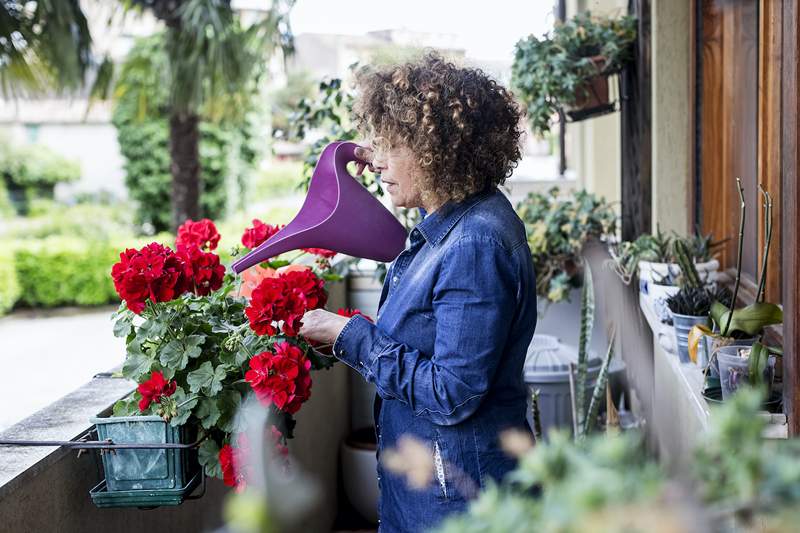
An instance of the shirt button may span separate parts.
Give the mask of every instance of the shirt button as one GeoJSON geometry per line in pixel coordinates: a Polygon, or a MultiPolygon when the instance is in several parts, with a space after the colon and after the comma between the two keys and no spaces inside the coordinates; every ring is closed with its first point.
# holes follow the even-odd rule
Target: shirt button
{"type": "Polygon", "coordinates": [[[397,284],[398,280],[399,279],[397,275],[395,275],[392,280],[393,284],[397,284]]]}

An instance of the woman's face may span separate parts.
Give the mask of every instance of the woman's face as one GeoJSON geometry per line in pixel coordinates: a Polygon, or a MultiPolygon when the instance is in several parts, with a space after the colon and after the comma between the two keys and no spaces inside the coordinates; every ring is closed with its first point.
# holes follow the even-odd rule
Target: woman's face
{"type": "Polygon", "coordinates": [[[388,149],[374,151],[373,167],[381,176],[381,181],[389,195],[394,206],[408,208],[423,207],[421,190],[419,189],[417,177],[421,174],[421,169],[411,150],[404,146],[399,146],[388,149]]]}

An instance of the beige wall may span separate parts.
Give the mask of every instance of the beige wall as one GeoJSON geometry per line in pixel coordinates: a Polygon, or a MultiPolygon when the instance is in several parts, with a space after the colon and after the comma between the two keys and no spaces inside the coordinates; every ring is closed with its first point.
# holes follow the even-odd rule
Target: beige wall
{"type": "Polygon", "coordinates": [[[652,219],[663,230],[687,234],[690,230],[690,197],[689,192],[692,137],[691,126],[692,109],[690,97],[691,69],[691,7],[689,2],[669,0],[653,0],[652,7],[652,219]]]}

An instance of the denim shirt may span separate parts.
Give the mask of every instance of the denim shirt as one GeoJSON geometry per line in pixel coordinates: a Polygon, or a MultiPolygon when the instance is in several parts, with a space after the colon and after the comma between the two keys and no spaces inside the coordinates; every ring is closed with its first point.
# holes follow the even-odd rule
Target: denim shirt
{"type": "Polygon", "coordinates": [[[409,488],[405,478],[378,465],[380,532],[421,532],[437,525],[446,514],[465,509],[467,501],[491,479],[498,480],[515,465],[513,459],[502,451],[497,436],[508,427],[529,430],[526,420],[527,394],[523,379],[523,362],[536,325],[535,274],[524,227],[507,198],[495,187],[458,203],[449,202],[424,218],[411,232],[406,246],[387,271],[376,324],[357,315],[348,321],[333,345],[334,354],[376,386],[376,428],[379,459],[383,450],[396,447],[401,436],[408,435],[425,445],[433,470],[429,485],[423,489],[409,488]]]}

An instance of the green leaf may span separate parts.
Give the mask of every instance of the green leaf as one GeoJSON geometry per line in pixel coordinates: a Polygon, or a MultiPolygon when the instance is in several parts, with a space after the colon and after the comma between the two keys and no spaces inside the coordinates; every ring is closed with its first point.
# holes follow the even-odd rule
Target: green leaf
{"type": "Polygon", "coordinates": [[[217,396],[218,401],[217,404],[220,411],[220,418],[216,426],[223,431],[231,433],[244,428],[237,427],[236,420],[236,415],[240,406],[242,401],[242,397],[241,393],[235,390],[226,390],[217,396]]]}
{"type": "Polygon", "coordinates": [[[160,351],[160,355],[159,360],[163,366],[176,370],[183,370],[187,365],[190,358],[195,358],[200,356],[202,352],[201,346],[205,340],[205,336],[199,335],[193,335],[183,339],[173,340],[166,344],[160,351]]]}
{"type": "Polygon", "coordinates": [[[766,368],[769,356],[767,349],[759,342],[757,342],[752,345],[748,359],[748,371],[750,384],[757,387],[763,383],[764,372],[766,368]]]}
{"type": "Polygon", "coordinates": [[[214,369],[210,361],[206,361],[197,369],[191,372],[187,376],[187,383],[189,384],[191,392],[197,392],[204,391],[208,396],[213,396],[222,390],[222,382],[225,378],[227,374],[224,365],[219,365],[214,369]]]}
{"type": "Polygon", "coordinates": [[[200,421],[203,428],[210,429],[216,424],[220,417],[220,411],[217,406],[217,401],[212,398],[204,397],[199,402],[195,415],[200,421]]]}
{"type": "Polygon", "coordinates": [[[165,321],[157,319],[148,319],[142,323],[142,324],[138,329],[138,337],[152,340],[154,339],[163,337],[167,330],[167,324],[165,321]]]}
{"type": "Polygon", "coordinates": [[[138,404],[133,394],[121,399],[114,404],[112,411],[113,417],[132,416],[139,413],[138,404]]]}
{"type": "Polygon", "coordinates": [[[205,467],[206,474],[209,476],[220,478],[222,477],[222,470],[218,458],[220,449],[217,443],[213,440],[209,438],[201,443],[198,450],[198,459],[200,464],[205,467]]]}
{"type": "MultiPolygon", "coordinates": [[[[765,326],[779,324],[783,322],[783,313],[781,308],[774,304],[763,302],[758,302],[739,309],[734,310],[727,333],[729,336],[733,331],[738,331],[750,335],[755,335],[761,332],[765,326]]],[[[724,312],[720,314],[719,306],[723,306],[717,302],[711,306],[711,314],[721,331],[724,329],[728,321],[729,312],[726,308],[724,312]],[[717,313],[718,318],[714,315],[717,313]]]]}
{"type": "Polygon", "coordinates": [[[127,337],[130,333],[132,328],[132,315],[128,313],[124,315],[119,319],[115,322],[113,330],[114,337],[123,338],[127,337]]]}
{"type": "Polygon", "coordinates": [[[152,368],[153,360],[150,356],[143,352],[138,341],[135,341],[127,345],[127,353],[125,361],[123,365],[122,372],[123,376],[134,381],[138,381],[141,376],[146,373],[152,368]]]}
{"type": "Polygon", "coordinates": [[[170,420],[170,424],[174,427],[182,425],[186,423],[191,415],[194,408],[198,402],[198,398],[189,396],[187,395],[182,387],[178,386],[175,393],[169,398],[175,402],[175,413],[170,420]]]}
{"type": "Polygon", "coordinates": [[[188,363],[188,355],[183,344],[178,340],[172,340],[160,349],[159,360],[162,366],[177,370],[183,370],[188,363]]]}
{"type": "Polygon", "coordinates": [[[204,343],[206,338],[204,335],[190,335],[183,339],[186,349],[187,353],[190,358],[194,358],[199,357],[202,353],[201,347],[204,343]]]}

